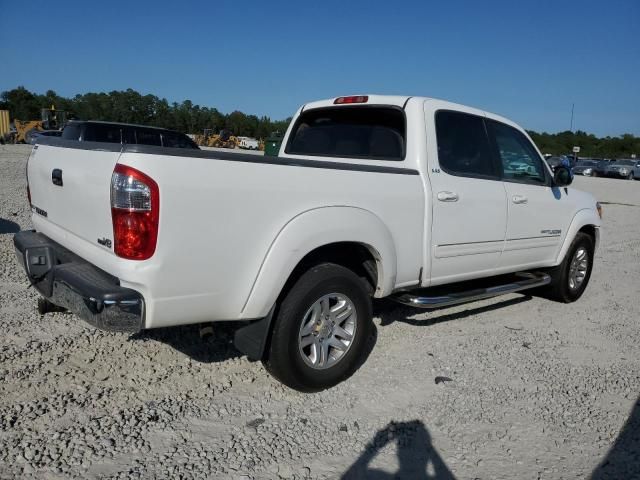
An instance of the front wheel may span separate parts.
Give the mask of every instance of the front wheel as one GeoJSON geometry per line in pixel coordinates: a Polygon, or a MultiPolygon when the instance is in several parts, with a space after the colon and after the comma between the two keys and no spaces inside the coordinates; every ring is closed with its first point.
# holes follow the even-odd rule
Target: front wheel
{"type": "Polygon", "coordinates": [[[266,358],[263,362],[268,371],[281,382],[296,390],[308,392],[324,390],[341,382],[353,374],[360,364],[366,352],[366,344],[372,332],[372,306],[365,281],[349,269],[335,264],[325,263],[313,267],[302,275],[289,290],[278,308],[266,358]]]}
{"type": "Polygon", "coordinates": [[[547,272],[551,277],[551,283],[543,290],[543,296],[555,300],[566,303],[570,303],[578,300],[583,293],[587,286],[592,272],[594,253],[594,244],[592,238],[585,233],[579,232],[576,236],[563,261],[560,265],[551,269],[547,272]]]}

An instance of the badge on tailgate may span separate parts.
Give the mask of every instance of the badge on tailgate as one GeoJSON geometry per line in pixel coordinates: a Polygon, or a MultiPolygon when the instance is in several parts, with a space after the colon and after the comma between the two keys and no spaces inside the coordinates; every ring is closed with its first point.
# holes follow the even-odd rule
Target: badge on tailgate
{"type": "Polygon", "coordinates": [[[111,249],[112,245],[112,241],[110,239],[106,238],[98,238],[97,241],[97,243],[110,249],[111,249]]]}

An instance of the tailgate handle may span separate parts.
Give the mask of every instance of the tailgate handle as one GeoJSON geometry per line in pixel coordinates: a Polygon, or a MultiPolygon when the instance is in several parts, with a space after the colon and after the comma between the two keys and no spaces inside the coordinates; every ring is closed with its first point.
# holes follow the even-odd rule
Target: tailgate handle
{"type": "Polygon", "coordinates": [[[52,174],[52,183],[55,185],[59,186],[63,186],[62,171],[61,169],[53,169],[52,174]]]}

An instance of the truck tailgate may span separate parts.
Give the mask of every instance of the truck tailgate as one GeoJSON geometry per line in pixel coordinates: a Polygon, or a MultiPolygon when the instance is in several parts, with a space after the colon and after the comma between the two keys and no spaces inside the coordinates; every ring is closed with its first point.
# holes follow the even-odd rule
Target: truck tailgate
{"type": "Polygon", "coordinates": [[[110,186],[112,173],[120,155],[120,145],[110,145],[103,150],[92,150],[49,145],[35,145],[29,160],[27,171],[34,216],[39,217],[38,228],[46,234],[53,233],[46,227],[52,224],[96,246],[99,239],[111,239],[113,235],[110,204],[110,186]]]}

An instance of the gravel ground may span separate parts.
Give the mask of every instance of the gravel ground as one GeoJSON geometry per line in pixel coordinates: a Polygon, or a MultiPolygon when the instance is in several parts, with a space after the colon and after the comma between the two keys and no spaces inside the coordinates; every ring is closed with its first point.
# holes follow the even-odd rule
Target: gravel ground
{"type": "Polygon", "coordinates": [[[386,303],[376,304],[376,339],[368,360],[351,379],[332,390],[313,395],[296,393],[275,382],[258,363],[251,363],[233,348],[231,327],[216,324],[213,335],[202,336],[198,326],[151,331],[131,336],[96,331],[69,314],[36,314],[36,296],[14,258],[12,235],[20,228],[30,228],[24,183],[24,169],[29,146],[0,146],[0,319],[3,330],[0,345],[0,478],[373,478],[588,478],[640,478],[640,302],[640,182],[577,177],[577,187],[592,191],[606,204],[602,241],[591,283],[583,299],[569,306],[518,294],[426,314],[386,303]],[[449,377],[452,381],[435,384],[435,376],[449,377]]]}

